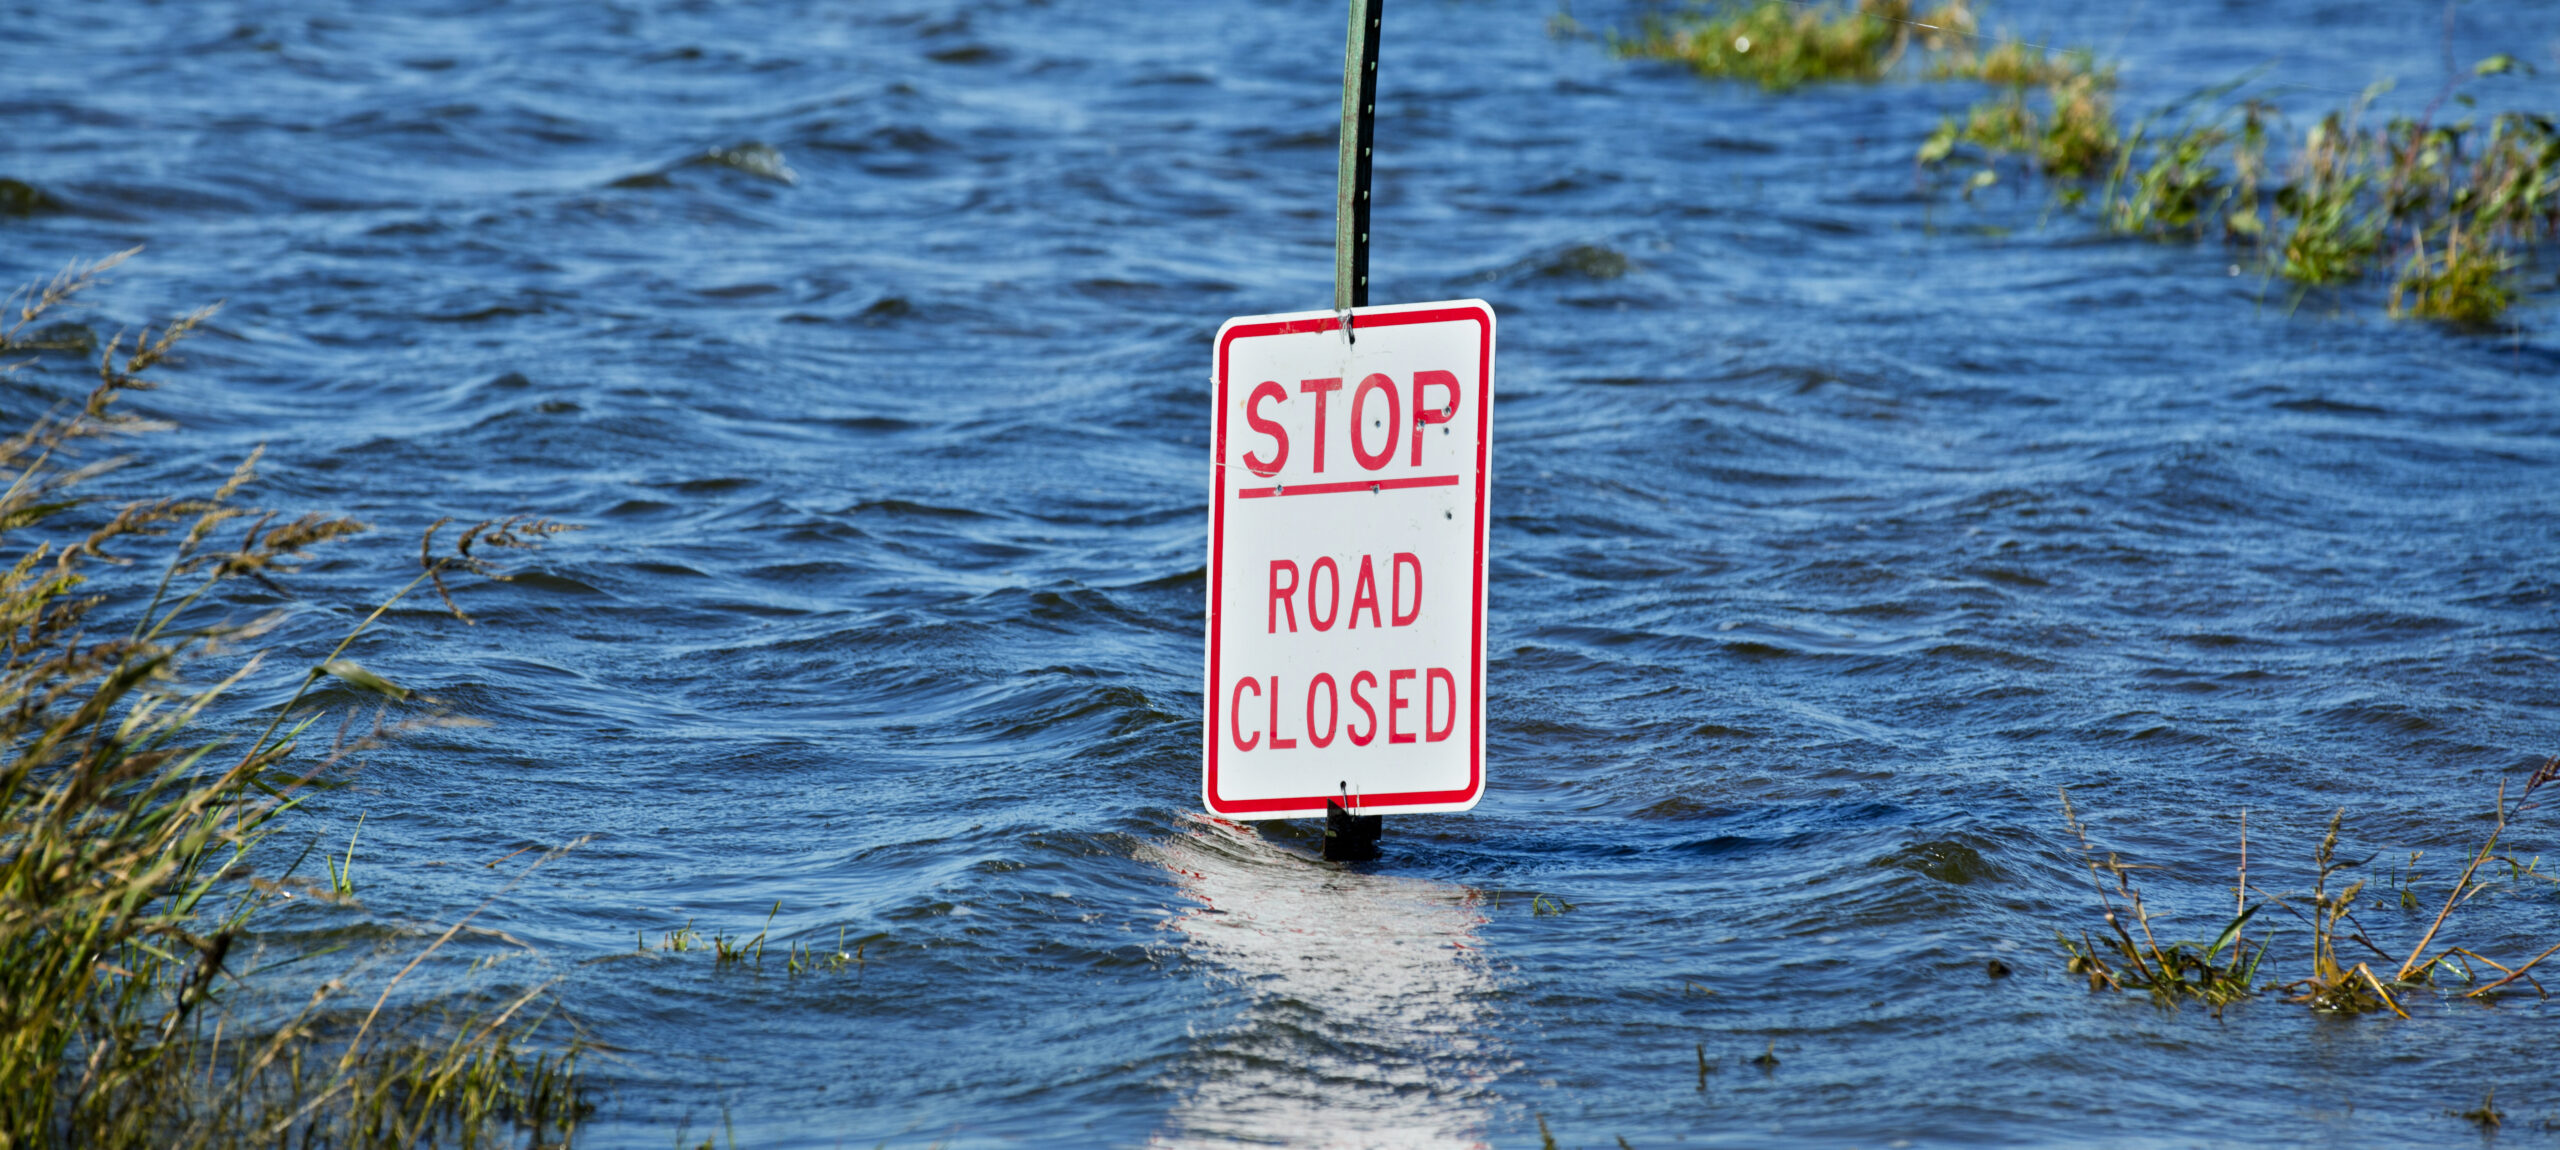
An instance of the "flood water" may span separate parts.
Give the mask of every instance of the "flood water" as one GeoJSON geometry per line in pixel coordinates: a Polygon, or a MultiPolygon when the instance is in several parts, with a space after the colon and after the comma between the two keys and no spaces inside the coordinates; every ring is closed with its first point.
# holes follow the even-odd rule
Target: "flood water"
{"type": "MultiPolygon", "coordinates": [[[[2229,248],[2117,240],[2013,177],[1968,199],[1911,153],[1976,88],[1909,81],[1765,95],[1550,34],[1551,3],[1397,0],[1386,13],[1374,275],[1378,302],[1485,298],[1502,323],[1493,471],[1488,796],[1474,813],[1389,819],[1384,859],[1345,870],[1309,861],[1306,825],[1205,823],[1197,800],[1210,337],[1224,318],[1326,306],[1342,13],[1334,2],[417,3],[9,4],[0,43],[0,172],[43,193],[0,221],[0,269],[12,283],[145,243],[81,319],[104,330],[227,299],[185,366],[135,408],[179,423],[114,490],[210,484],[264,442],[269,505],[356,513],[378,529],[292,578],[291,668],[409,574],[426,523],[528,512],[584,525],[496,582],[457,584],[475,626],[414,600],[355,656],[490,726],[423,733],[318,800],[305,828],[335,843],[365,817],[356,866],[367,915],[416,944],[497,892],[482,920],[534,948],[475,976],[498,992],[542,983],[598,1043],[593,1145],[898,1145],[1537,1146],[1542,1119],[1561,1145],[2424,1144],[2476,1139],[2460,1117],[2494,1087],[2510,1143],[2560,1142],[2552,1007],[2419,994],[2408,1019],[2318,1017],[2273,995],[2212,1015],[2088,993],[2052,939],[2102,927],[2056,792],[2067,786],[2100,845],[2136,859],[2165,931],[2209,936],[2229,914],[2243,808],[2253,884],[2298,892],[2331,812],[2377,885],[2412,850],[2431,913],[2497,786],[2560,749],[2560,364],[2547,259],[2508,328],[2471,332],[2385,318],[2379,285],[2299,295],[2229,248]],[[668,930],[754,934],[773,915],[762,967],[657,948],[668,930]],[[861,961],[792,977],[780,949],[842,940],[861,961]],[[502,854],[594,837],[507,891],[502,854]]],[[[2019,3],[1989,21],[2121,58],[2124,105],[2143,110],[2250,71],[2300,127],[2387,75],[2386,110],[2423,108],[2445,75],[2444,10],[2420,3],[2019,3]]],[[[2471,85],[2483,108],[2560,108],[2560,10],[2524,0],[2458,6],[2450,57],[2512,52],[2541,70],[2471,85]]],[[[2454,940],[2508,963],[2560,941],[2560,887],[2505,878],[2455,919],[2454,940]]],[[[79,362],[52,356],[6,385],[12,420],[84,387],[79,362]]],[[[2308,972],[2304,931],[2274,909],[2269,981],[2308,972]]],[[[2360,911],[2378,941],[2405,948],[2427,911],[2360,911]]],[[[2529,811],[2512,845],[2560,859],[2560,820],[2529,811]]],[[[1582,1],[1587,28],[1631,28],[1643,8],[1582,1]]]]}

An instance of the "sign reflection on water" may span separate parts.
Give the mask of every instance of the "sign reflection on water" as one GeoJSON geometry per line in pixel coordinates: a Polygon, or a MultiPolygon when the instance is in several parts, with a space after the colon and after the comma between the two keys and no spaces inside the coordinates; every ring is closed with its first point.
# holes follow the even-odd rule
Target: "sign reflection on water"
{"type": "Polygon", "coordinates": [[[1450,883],[1323,868],[1238,824],[1195,815],[1195,828],[1146,849],[1196,904],[1180,907],[1171,923],[1189,960],[1227,973],[1246,999],[1231,1023],[1198,1031],[1173,1080],[1181,1098],[1153,1145],[1446,1146],[1485,1146],[1497,1065],[1486,1038],[1493,985],[1478,945],[1479,891],[1450,883]]]}

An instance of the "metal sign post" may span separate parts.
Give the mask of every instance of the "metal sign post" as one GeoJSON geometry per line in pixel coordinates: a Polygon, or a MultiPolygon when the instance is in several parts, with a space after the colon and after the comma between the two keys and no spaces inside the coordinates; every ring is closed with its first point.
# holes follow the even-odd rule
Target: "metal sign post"
{"type": "Polygon", "coordinates": [[[1375,858],[1383,814],[1469,810],[1484,793],[1486,564],[1495,322],[1491,307],[1476,299],[1370,307],[1367,281],[1381,0],[1350,0],[1339,157],[1334,310],[1232,318],[1215,340],[1202,796],[1210,812],[1241,820],[1325,816],[1324,858],[1375,858]]]}
{"type": "Polygon", "coordinates": [[[1382,0],[1351,0],[1346,49],[1339,149],[1334,309],[1342,314],[1368,305],[1368,257],[1370,241],[1371,189],[1382,0]]]}
{"type": "MultiPolygon", "coordinates": [[[[1369,305],[1368,275],[1376,100],[1383,0],[1349,0],[1338,161],[1335,292],[1334,303],[1346,342],[1356,340],[1352,311],[1369,305]]],[[[1384,816],[1356,814],[1356,801],[1346,792],[1327,806],[1322,855],[1329,860],[1358,861],[1376,857],[1384,816]]]]}

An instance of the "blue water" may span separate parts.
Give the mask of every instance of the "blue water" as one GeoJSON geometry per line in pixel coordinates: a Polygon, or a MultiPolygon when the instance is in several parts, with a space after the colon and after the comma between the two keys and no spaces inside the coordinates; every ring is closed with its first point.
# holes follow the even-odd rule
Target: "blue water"
{"type": "MultiPolygon", "coordinates": [[[[283,582],[295,612],[259,704],[413,566],[415,533],[440,516],[549,515],[587,528],[455,592],[473,625],[413,598],[355,655],[488,727],[428,730],[377,756],[294,832],[341,844],[358,817],[361,912],[288,910],[272,939],[382,937],[404,955],[492,895],[462,958],[515,956],[452,979],[498,995],[542,985],[595,1041],[593,1145],[899,1145],[1537,1145],[1542,1118],[1561,1145],[2421,1144],[2475,1139],[2459,1117],[2494,1086],[2513,1143],[2553,1140],[2552,1009],[2420,994],[2411,1019],[2318,1017],[2273,995],[2213,1016],[2087,992],[2051,939],[2101,927],[2056,788],[2189,936],[2227,917],[2244,807],[2254,884],[2297,892],[2331,811],[2373,879],[2414,849],[2432,910],[2496,787],[2560,749],[2560,360],[2547,259],[2506,327],[2474,332],[2386,319],[2379,285],[2299,295],[2229,248],[2114,240],[2015,175],[1969,200],[1910,156],[1976,89],[1905,82],[1764,95],[1549,34],[1549,4],[1396,0],[1385,31],[1374,274],[1380,302],[1481,296],[1502,316],[1493,508],[1489,796],[1472,814],[1390,819],[1385,858],[1347,870],[1311,862],[1306,825],[1234,829],[1196,819],[1210,334],[1225,317],[1326,306],[1342,15],[1336,3],[274,3],[10,5],[0,43],[0,174],[42,190],[39,211],[0,218],[0,269],[11,283],[142,243],[80,319],[105,331],[228,300],[166,387],[134,403],[184,429],[141,441],[117,491],[212,483],[263,442],[269,505],[358,514],[378,529],[283,582]],[[754,934],[774,912],[761,968],[658,948],[669,930],[754,934]],[[839,940],[860,962],[792,977],[778,951],[839,940]],[[500,855],[593,837],[510,888],[500,855]]],[[[2445,76],[2441,8],[2285,0],[2260,6],[2006,4],[1990,22],[2120,57],[2126,106],[2147,109],[2250,70],[2301,126],[2388,75],[2382,109],[2415,112],[2445,76]]],[[[2472,85],[2482,107],[2560,108],[2560,11],[2524,0],[2458,6],[2450,55],[2512,51],[2541,71],[2472,85]]],[[[2502,878],[2452,928],[2460,943],[2509,963],[2560,939],[2553,886],[2502,878]]],[[[6,384],[11,419],[85,386],[80,363],[54,355],[6,384]]],[[[2273,978],[2308,970],[2303,932],[2274,909],[2273,978]]],[[[2377,939],[2405,948],[2424,917],[2389,904],[2359,912],[2377,939]]],[[[2512,845],[2560,853],[2560,825],[2529,811],[2512,845]]],[[[1585,27],[1630,29],[1645,8],[1585,0],[1585,27]]]]}

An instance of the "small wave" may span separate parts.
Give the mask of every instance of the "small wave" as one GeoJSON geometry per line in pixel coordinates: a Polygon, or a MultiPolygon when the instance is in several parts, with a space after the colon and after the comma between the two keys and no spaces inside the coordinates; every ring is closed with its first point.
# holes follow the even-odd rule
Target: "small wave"
{"type": "Polygon", "coordinates": [[[1488,279],[1569,279],[1591,281],[1615,280],[1625,276],[1634,266],[1625,253],[1603,244],[1579,243],[1517,262],[1482,277],[1488,279]]]}
{"type": "Polygon", "coordinates": [[[673,173],[686,168],[726,169],[787,186],[795,186],[800,177],[787,163],[781,151],[766,143],[750,141],[739,145],[713,148],[670,165],[613,180],[606,186],[625,189],[656,189],[674,186],[673,173]]]}
{"type": "Polygon", "coordinates": [[[1976,882],[1996,881],[2002,877],[2000,872],[1972,846],[1956,840],[1929,840],[1905,844],[1890,854],[1873,859],[1869,865],[1880,868],[1898,868],[1914,871],[1941,882],[1956,885],[1969,885],[1976,882]]]}
{"type": "Polygon", "coordinates": [[[925,57],[937,63],[969,65],[995,63],[1004,58],[1003,51],[988,45],[974,43],[928,52],[925,57]]]}
{"type": "Polygon", "coordinates": [[[843,514],[850,515],[865,514],[949,520],[971,520],[991,518],[985,512],[968,508],[940,506],[898,499],[864,501],[846,509],[843,514]]]}
{"type": "Polygon", "coordinates": [[[799,176],[787,165],[781,150],[760,142],[749,142],[737,146],[712,149],[686,163],[690,165],[730,168],[760,178],[788,185],[797,185],[799,176]]]}

